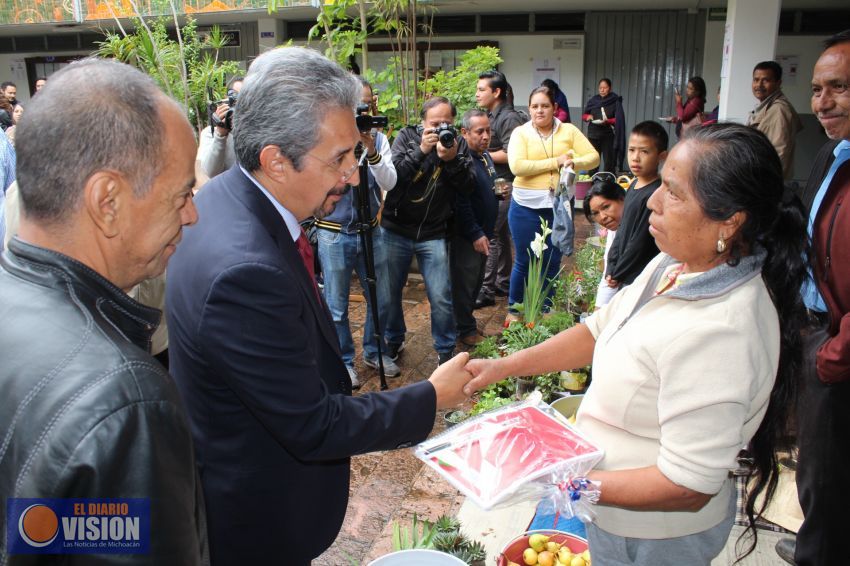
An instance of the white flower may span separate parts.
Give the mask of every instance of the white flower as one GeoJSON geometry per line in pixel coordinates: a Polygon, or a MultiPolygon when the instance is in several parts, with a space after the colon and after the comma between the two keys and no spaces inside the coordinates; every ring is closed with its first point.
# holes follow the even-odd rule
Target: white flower
{"type": "Polygon", "coordinates": [[[545,219],[541,219],[541,233],[536,233],[534,241],[530,245],[531,249],[536,257],[540,259],[544,250],[549,249],[545,241],[546,239],[552,232],[548,225],[547,221],[545,219]]]}
{"type": "Polygon", "coordinates": [[[540,259],[544,250],[548,248],[547,244],[545,242],[545,234],[536,233],[534,241],[530,245],[531,249],[536,257],[540,259]]]}

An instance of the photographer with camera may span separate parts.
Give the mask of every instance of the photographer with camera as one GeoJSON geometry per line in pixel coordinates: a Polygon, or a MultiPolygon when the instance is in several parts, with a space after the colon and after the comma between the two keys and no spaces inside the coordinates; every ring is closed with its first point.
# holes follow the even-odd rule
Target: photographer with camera
{"type": "Polygon", "coordinates": [[[398,179],[394,190],[387,195],[381,222],[388,261],[390,296],[385,334],[390,358],[395,359],[403,348],[406,329],[402,309],[402,294],[412,257],[415,256],[424,279],[431,310],[431,332],[440,365],[451,358],[454,352],[456,335],[452,306],[451,287],[447,246],[457,193],[471,194],[475,182],[465,140],[458,136],[452,125],[456,117],[456,108],[445,97],[434,97],[425,102],[421,111],[422,124],[403,128],[393,144],[392,153],[398,179]]]}
{"type": "MultiPolygon", "coordinates": [[[[360,224],[356,190],[349,190],[340,198],[333,213],[315,222],[318,232],[318,252],[324,279],[324,295],[338,335],[342,357],[355,389],[360,387],[360,381],[354,366],[355,348],[349,324],[348,312],[352,270],[356,271],[365,290],[367,278],[366,256],[359,236],[360,224]]],[[[386,118],[369,115],[373,92],[370,84],[360,77],[362,88],[362,104],[357,107],[356,121],[368,164],[369,174],[369,205],[371,214],[370,223],[375,269],[378,312],[381,329],[385,328],[389,289],[386,255],[377,219],[382,199],[381,191],[390,191],[394,188],[397,177],[388,140],[377,128],[386,126],[386,118]]],[[[367,307],[366,321],[363,333],[363,357],[365,366],[378,369],[378,348],[372,309],[367,307]]],[[[383,354],[384,375],[391,377],[400,376],[400,369],[389,357],[383,354]]],[[[387,346],[381,343],[381,351],[387,353],[387,346]]],[[[370,293],[365,293],[367,300],[371,305],[370,293]]]]}
{"type": "Polygon", "coordinates": [[[211,107],[210,118],[210,127],[205,128],[200,132],[199,147],[196,159],[203,173],[211,178],[230,168],[236,161],[236,157],[232,137],[230,137],[234,107],[244,80],[243,76],[234,76],[227,84],[227,99],[217,102],[214,111],[211,107]]]}

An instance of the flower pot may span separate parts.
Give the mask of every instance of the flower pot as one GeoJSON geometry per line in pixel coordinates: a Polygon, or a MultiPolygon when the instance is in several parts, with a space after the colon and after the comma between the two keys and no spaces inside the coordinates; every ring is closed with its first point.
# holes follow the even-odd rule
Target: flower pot
{"type": "Polygon", "coordinates": [[[450,428],[461,422],[469,417],[466,412],[461,410],[454,410],[446,413],[443,418],[445,423],[446,428],[450,428]]]}
{"type": "Polygon", "coordinates": [[[580,391],[584,389],[587,376],[581,372],[575,372],[561,371],[561,385],[565,390],[574,391],[580,391]]]}
{"type": "Polygon", "coordinates": [[[521,378],[517,378],[516,383],[516,399],[521,400],[528,394],[535,390],[535,386],[534,381],[532,380],[521,378]]]}
{"type": "Polygon", "coordinates": [[[587,193],[590,189],[592,185],[592,181],[577,181],[575,184],[575,190],[576,192],[575,197],[576,201],[585,199],[587,193]]]}
{"type": "Polygon", "coordinates": [[[575,394],[573,395],[569,395],[556,400],[551,403],[551,407],[568,419],[575,417],[579,407],[584,398],[584,394],[575,394]]]}

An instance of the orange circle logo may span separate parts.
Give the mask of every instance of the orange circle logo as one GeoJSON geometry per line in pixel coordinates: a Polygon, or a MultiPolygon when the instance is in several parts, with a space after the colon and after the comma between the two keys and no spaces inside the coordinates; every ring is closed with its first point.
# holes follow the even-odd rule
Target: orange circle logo
{"type": "Polygon", "coordinates": [[[41,504],[34,504],[25,509],[21,515],[19,521],[19,531],[24,541],[31,546],[36,547],[43,547],[51,544],[58,534],[59,528],[59,524],[57,516],[54,511],[45,505],[41,504]]]}

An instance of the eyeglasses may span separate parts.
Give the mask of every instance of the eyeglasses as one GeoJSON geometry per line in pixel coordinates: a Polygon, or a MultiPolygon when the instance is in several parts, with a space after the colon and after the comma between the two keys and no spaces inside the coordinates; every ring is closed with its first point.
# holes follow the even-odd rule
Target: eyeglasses
{"type": "Polygon", "coordinates": [[[353,175],[357,169],[359,164],[356,159],[352,166],[346,169],[342,169],[345,158],[347,154],[344,154],[333,161],[327,162],[320,158],[306,152],[306,155],[318,161],[328,168],[333,170],[336,173],[340,175],[340,178],[343,183],[347,183],[348,181],[353,175]]]}

